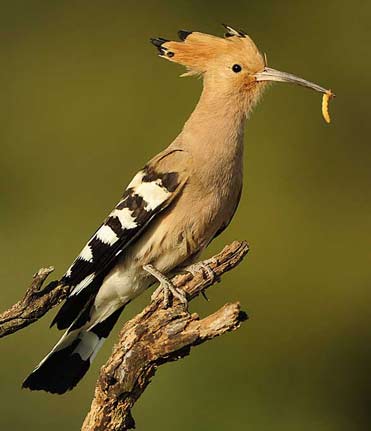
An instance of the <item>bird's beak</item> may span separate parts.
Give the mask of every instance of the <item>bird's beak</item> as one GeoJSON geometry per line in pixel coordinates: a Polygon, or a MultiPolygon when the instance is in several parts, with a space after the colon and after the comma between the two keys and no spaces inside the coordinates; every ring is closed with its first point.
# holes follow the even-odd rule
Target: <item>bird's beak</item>
{"type": "MultiPolygon", "coordinates": [[[[289,73],[283,72],[267,67],[265,67],[263,71],[255,74],[255,78],[257,82],[264,81],[269,81],[284,82],[291,83],[306,87],[322,93],[328,94],[330,91],[314,83],[308,81],[289,73]]],[[[335,96],[332,92],[330,96],[335,96]]]]}

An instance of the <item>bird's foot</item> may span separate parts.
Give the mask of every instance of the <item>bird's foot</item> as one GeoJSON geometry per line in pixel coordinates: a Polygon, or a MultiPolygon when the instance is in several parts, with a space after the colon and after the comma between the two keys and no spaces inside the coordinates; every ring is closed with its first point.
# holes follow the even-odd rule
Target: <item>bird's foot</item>
{"type": "Polygon", "coordinates": [[[161,292],[163,292],[163,298],[164,308],[168,308],[170,304],[170,294],[174,297],[178,299],[186,310],[188,306],[188,302],[185,291],[179,288],[176,288],[170,280],[163,274],[152,265],[148,264],[143,266],[143,269],[150,274],[160,282],[160,285],[151,296],[151,300],[154,301],[158,297],[161,292]]]}
{"type": "MultiPolygon", "coordinates": [[[[217,277],[217,276],[210,266],[210,262],[211,263],[217,264],[217,260],[213,257],[204,261],[199,262],[191,265],[185,268],[185,272],[186,271],[190,273],[194,276],[201,271],[206,275],[210,283],[213,283],[217,277]]],[[[201,293],[205,300],[209,302],[209,299],[206,294],[204,289],[203,291],[202,289],[201,293]]]]}
{"type": "Polygon", "coordinates": [[[201,270],[207,277],[211,283],[214,282],[217,277],[217,276],[213,270],[210,266],[211,263],[216,264],[217,260],[213,256],[212,258],[193,264],[185,268],[184,270],[190,273],[194,276],[196,276],[200,271],[201,270]]]}

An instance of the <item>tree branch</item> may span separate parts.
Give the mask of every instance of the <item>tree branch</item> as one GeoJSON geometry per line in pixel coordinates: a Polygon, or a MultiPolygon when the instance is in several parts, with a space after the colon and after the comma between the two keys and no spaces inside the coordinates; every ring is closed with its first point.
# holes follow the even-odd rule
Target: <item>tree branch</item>
{"type": "MultiPolygon", "coordinates": [[[[183,358],[190,353],[191,348],[225,333],[237,329],[247,316],[240,308],[240,303],[226,304],[213,314],[201,319],[195,313],[191,314],[175,298],[172,307],[163,309],[163,296],[160,292],[142,312],[126,323],[120,333],[118,342],[115,346],[111,356],[101,370],[91,407],[82,426],[82,431],[124,431],[136,427],[131,412],[132,407],[145,390],[160,365],[183,358]]],[[[68,294],[68,287],[61,286],[58,282],[52,282],[42,289],[43,283],[54,268],[41,268],[34,276],[31,284],[22,299],[0,315],[0,338],[13,333],[33,323],[66,298],[68,294]]],[[[210,278],[201,266],[194,275],[188,272],[176,275],[172,280],[175,287],[184,289],[189,301],[217,282],[223,274],[238,265],[249,250],[247,243],[236,241],[226,247],[208,263],[215,276],[210,278]]]]}
{"type": "MultiPolygon", "coordinates": [[[[135,428],[135,423],[131,413],[132,407],[147,387],[159,366],[165,363],[177,360],[189,354],[192,347],[230,331],[237,329],[242,321],[246,320],[247,315],[241,311],[239,303],[227,304],[214,313],[200,320],[197,314],[189,314],[176,299],[172,307],[164,309],[162,294],[156,297],[142,312],[126,323],[120,333],[118,342],[115,346],[112,354],[106,364],[102,367],[89,413],[86,417],[82,427],[82,431],[123,431],[135,428]]],[[[189,273],[177,275],[171,280],[176,287],[181,287],[187,294],[189,300],[191,300],[217,281],[221,275],[237,266],[249,250],[247,243],[235,241],[213,258],[213,262],[209,264],[216,277],[212,280],[205,275],[201,268],[194,276],[189,273]]]]}
{"type": "Polygon", "coordinates": [[[51,282],[42,290],[42,286],[49,274],[54,271],[53,267],[40,269],[34,276],[31,285],[27,290],[24,297],[10,308],[0,315],[0,338],[13,333],[33,323],[39,319],[51,309],[62,301],[67,296],[68,288],[64,286],[58,285],[58,282],[51,282]]]}

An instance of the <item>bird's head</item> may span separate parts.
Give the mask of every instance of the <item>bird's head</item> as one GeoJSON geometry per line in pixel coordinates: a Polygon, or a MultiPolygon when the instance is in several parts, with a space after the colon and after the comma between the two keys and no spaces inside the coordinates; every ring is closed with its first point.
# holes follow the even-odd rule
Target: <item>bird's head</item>
{"type": "Polygon", "coordinates": [[[229,97],[236,96],[247,103],[249,108],[256,102],[269,81],[289,82],[308,87],[326,94],[326,89],[288,73],[278,71],[267,66],[266,58],[258,49],[254,42],[245,32],[236,30],[225,24],[226,32],[223,38],[198,32],[178,31],[179,41],[171,41],[161,38],[154,38],[150,40],[158,49],[161,57],[186,67],[188,71],[181,76],[201,75],[210,91],[216,91],[220,94],[229,97]]]}

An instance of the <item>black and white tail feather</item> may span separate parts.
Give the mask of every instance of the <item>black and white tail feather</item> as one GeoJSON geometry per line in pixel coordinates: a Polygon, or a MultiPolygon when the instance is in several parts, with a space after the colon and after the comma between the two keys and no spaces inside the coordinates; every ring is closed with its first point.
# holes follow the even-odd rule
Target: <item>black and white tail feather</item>
{"type": "Polygon", "coordinates": [[[60,281],[63,285],[70,286],[70,294],[52,322],[59,329],[68,329],[52,350],[25,380],[22,386],[33,390],[44,390],[48,392],[61,394],[73,388],[87,372],[91,363],[119,317],[125,304],[101,321],[90,322],[91,313],[95,298],[106,276],[116,263],[117,259],[159,213],[169,205],[182,189],[186,179],[176,172],[158,173],[152,163],[137,174],[129,185],[120,201],[83,249],[60,281]]]}
{"type": "Polygon", "coordinates": [[[69,390],[73,389],[86,373],[99,350],[115,324],[121,313],[124,307],[121,307],[105,320],[92,328],[88,328],[87,325],[78,329],[73,329],[73,324],[65,333],[49,354],[45,357],[23,383],[23,387],[33,390],[44,390],[51,393],[62,394],[69,390]]]}

